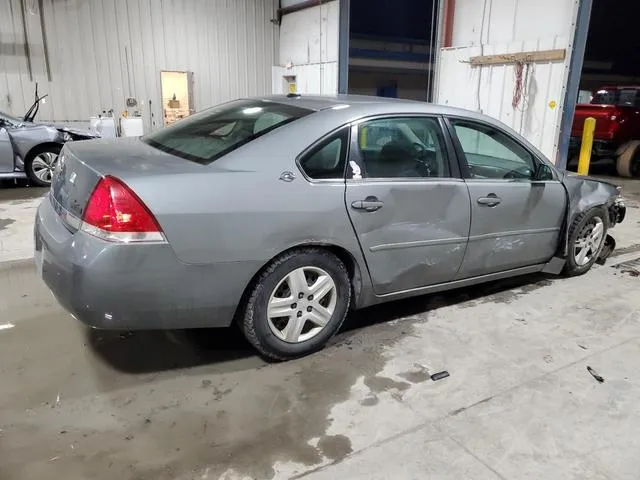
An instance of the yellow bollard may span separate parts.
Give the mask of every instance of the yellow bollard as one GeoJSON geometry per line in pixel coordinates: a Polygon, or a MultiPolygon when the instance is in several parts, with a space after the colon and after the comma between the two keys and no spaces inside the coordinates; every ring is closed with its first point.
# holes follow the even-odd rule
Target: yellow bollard
{"type": "Polygon", "coordinates": [[[368,130],[366,126],[361,128],[360,133],[360,148],[364,150],[367,146],[367,138],[368,130]]]}
{"type": "Polygon", "coordinates": [[[585,120],[583,130],[581,149],[579,157],[578,170],[578,175],[588,175],[592,151],[595,127],[596,127],[596,122],[595,118],[590,117],[585,120]]]}

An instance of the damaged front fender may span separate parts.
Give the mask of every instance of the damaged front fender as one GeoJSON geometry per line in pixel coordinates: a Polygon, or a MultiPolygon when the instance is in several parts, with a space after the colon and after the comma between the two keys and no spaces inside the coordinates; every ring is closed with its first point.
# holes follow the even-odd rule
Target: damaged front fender
{"type": "MultiPolygon", "coordinates": [[[[624,220],[626,213],[626,208],[619,196],[619,190],[617,186],[611,183],[589,177],[567,173],[563,173],[562,182],[567,193],[567,210],[563,235],[563,242],[559,253],[564,259],[569,253],[569,227],[576,216],[595,207],[605,207],[609,215],[606,220],[609,228],[624,220]]],[[[603,250],[607,249],[607,243],[609,246],[607,256],[612,252],[616,242],[608,235],[603,250]]]]}

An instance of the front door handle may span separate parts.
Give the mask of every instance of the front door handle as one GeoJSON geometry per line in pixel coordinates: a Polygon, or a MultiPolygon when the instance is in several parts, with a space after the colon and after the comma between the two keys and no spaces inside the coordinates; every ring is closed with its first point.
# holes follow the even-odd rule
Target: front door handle
{"type": "Polygon", "coordinates": [[[501,198],[494,194],[490,194],[486,196],[488,197],[481,197],[477,199],[477,203],[481,205],[490,207],[494,207],[501,203],[501,198]]]}
{"type": "Polygon", "coordinates": [[[384,203],[377,198],[378,197],[370,196],[363,200],[358,200],[351,203],[351,208],[358,210],[364,210],[368,212],[375,212],[383,207],[384,203]]]}

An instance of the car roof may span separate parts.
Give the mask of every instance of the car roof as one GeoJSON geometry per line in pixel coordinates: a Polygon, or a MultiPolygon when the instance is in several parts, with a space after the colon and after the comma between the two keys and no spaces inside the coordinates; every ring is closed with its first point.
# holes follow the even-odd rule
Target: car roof
{"type": "MultiPolygon", "coordinates": [[[[312,110],[317,113],[307,116],[304,128],[308,128],[321,130],[326,128],[327,123],[339,126],[363,118],[381,115],[414,114],[426,114],[459,117],[469,120],[475,120],[510,133],[518,138],[542,158],[545,157],[537,148],[507,125],[496,119],[481,113],[454,107],[410,100],[370,96],[344,94],[332,95],[318,95],[291,94],[287,95],[272,95],[261,97],[255,97],[253,99],[296,106],[312,110]]],[[[293,122],[287,128],[295,128],[297,122],[293,122]]]]}
{"type": "Polygon", "coordinates": [[[478,112],[459,108],[418,101],[381,97],[357,95],[339,95],[326,96],[314,95],[275,95],[260,97],[261,100],[274,102],[297,106],[319,112],[331,111],[332,117],[337,120],[350,120],[377,115],[398,114],[429,114],[462,117],[469,120],[477,120],[504,129],[512,130],[501,121],[478,112]]]}
{"type": "Polygon", "coordinates": [[[300,107],[318,111],[347,105],[358,108],[360,110],[370,110],[373,115],[382,108],[386,112],[389,108],[401,111],[420,111],[437,114],[462,115],[467,116],[475,112],[462,109],[418,101],[393,98],[359,95],[346,94],[330,95],[307,95],[299,94],[291,95],[274,95],[262,97],[263,100],[300,106],[300,107]]]}
{"type": "Polygon", "coordinates": [[[317,111],[333,110],[333,118],[341,117],[336,113],[341,112],[345,118],[353,118],[390,114],[427,114],[463,117],[470,120],[476,120],[495,125],[501,128],[509,128],[501,122],[489,116],[469,110],[419,101],[391,98],[348,94],[328,95],[305,95],[301,94],[293,95],[273,95],[258,98],[262,100],[281,103],[317,111]]]}

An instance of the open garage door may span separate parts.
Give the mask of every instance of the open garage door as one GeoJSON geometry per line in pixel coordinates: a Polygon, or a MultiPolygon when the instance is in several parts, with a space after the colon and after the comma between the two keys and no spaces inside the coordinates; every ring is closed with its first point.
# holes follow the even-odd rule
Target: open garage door
{"type": "Polygon", "coordinates": [[[584,3],[583,8],[591,7],[590,22],[586,25],[579,21],[576,38],[581,37],[584,42],[584,63],[572,62],[572,72],[568,94],[565,134],[561,138],[562,147],[567,151],[568,169],[577,170],[577,161],[585,120],[589,117],[595,118],[596,122],[591,161],[590,173],[615,174],[625,177],[640,178],[640,37],[636,34],[637,12],[637,0],[620,0],[614,3],[606,0],[592,0],[584,3]]]}
{"type": "Polygon", "coordinates": [[[438,11],[441,0],[395,0],[392,5],[388,0],[351,0],[349,10],[350,19],[349,26],[348,93],[426,101],[432,100],[433,82],[433,61],[432,54],[435,50],[438,11]]]}

